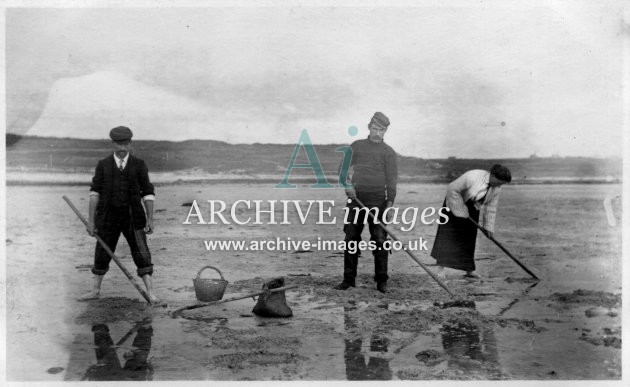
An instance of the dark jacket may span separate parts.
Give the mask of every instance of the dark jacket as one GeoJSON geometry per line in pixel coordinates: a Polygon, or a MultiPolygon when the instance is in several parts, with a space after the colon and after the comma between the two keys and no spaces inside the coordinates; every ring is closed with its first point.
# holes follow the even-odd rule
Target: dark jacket
{"type": "MultiPolygon", "coordinates": [[[[143,160],[137,158],[130,154],[126,167],[129,178],[129,184],[128,191],[131,205],[134,228],[138,229],[146,226],[146,217],[141,201],[142,197],[154,194],[154,188],[149,179],[147,167],[143,160]]],[[[119,173],[113,154],[99,161],[96,167],[90,190],[99,193],[99,202],[96,211],[96,217],[95,222],[97,228],[102,228],[104,220],[110,207],[113,191],[113,173],[119,173]]]]}

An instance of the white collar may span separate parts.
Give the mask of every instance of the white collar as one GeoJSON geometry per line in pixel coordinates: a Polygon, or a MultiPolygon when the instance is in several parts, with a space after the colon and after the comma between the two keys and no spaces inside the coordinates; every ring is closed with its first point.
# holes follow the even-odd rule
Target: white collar
{"type": "Polygon", "coordinates": [[[117,156],[115,152],[113,154],[116,161],[116,164],[119,165],[121,161],[124,167],[127,164],[130,153],[128,151],[125,157],[123,158],[122,159],[117,156]]]}

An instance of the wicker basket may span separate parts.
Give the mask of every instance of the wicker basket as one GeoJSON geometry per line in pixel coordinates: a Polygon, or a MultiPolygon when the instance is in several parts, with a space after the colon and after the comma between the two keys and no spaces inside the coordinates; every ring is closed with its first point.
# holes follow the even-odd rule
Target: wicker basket
{"type": "Polygon", "coordinates": [[[222,298],[228,283],[224,278],[221,272],[217,268],[210,266],[205,266],[199,270],[197,277],[193,279],[193,281],[196,297],[200,301],[206,302],[219,300],[222,298]],[[222,279],[214,279],[200,278],[202,272],[207,268],[213,269],[218,272],[222,279]]]}

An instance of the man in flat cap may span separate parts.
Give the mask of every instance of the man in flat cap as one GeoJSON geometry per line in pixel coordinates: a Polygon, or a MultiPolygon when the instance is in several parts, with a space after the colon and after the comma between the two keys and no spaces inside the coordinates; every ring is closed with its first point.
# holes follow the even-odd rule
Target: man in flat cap
{"type": "MultiPolygon", "coordinates": [[[[113,252],[122,232],[129,245],[134,262],[137,267],[137,275],[142,278],[152,303],[160,303],[153,291],[152,280],[153,266],[145,235],[153,233],[153,214],[154,188],[149,179],[148,169],[144,161],[131,155],[131,144],[132,132],[128,127],[120,126],[109,131],[114,150],[112,154],[98,162],[90,189],[89,216],[87,230],[91,236],[98,234],[113,252]]],[[[99,298],[102,281],[109,268],[111,258],[101,245],[97,242],[92,270],[94,277],[93,289],[79,299],[84,300],[99,298]]]]}
{"type": "MultiPolygon", "coordinates": [[[[360,212],[360,206],[355,199],[359,199],[366,207],[378,209],[377,219],[382,222],[382,215],[386,208],[392,207],[395,199],[398,174],[396,153],[390,146],[384,143],[383,138],[390,123],[388,118],[381,112],[376,112],[368,125],[370,134],[367,139],[358,140],[351,144],[352,154],[351,167],[354,171],[351,180],[353,187],[345,189],[347,197],[352,200],[348,205],[349,210],[348,223],[344,225],[345,239],[347,247],[344,253],[344,270],[343,281],[334,288],[344,290],[355,286],[355,279],[357,274],[358,258],[361,252],[356,248],[348,248],[349,242],[356,243],[361,242],[361,234],[364,228],[365,210],[360,212]]],[[[369,228],[371,239],[376,245],[376,249],[372,251],[374,257],[375,277],[378,291],[386,294],[388,276],[387,272],[388,258],[389,251],[384,249],[383,244],[387,238],[385,230],[368,217],[369,228]]],[[[376,210],[371,213],[376,214],[376,210]]]]}

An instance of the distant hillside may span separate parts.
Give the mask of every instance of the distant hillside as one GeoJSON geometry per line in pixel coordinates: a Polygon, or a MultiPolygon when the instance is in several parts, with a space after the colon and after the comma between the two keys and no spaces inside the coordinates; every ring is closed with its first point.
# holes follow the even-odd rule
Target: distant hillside
{"type": "MultiPolygon", "coordinates": [[[[294,150],[294,145],[264,144],[228,144],[223,142],[207,140],[193,140],[178,142],[138,140],[133,142],[135,155],[145,160],[152,172],[166,172],[192,170],[214,174],[221,173],[248,176],[282,177],[294,150]]],[[[476,168],[485,169],[496,163],[504,164],[511,169],[515,183],[542,182],[563,182],[578,181],[589,182],[606,181],[611,182],[620,181],[622,176],[622,162],[620,158],[608,159],[586,158],[580,157],[552,158],[502,159],[495,160],[450,158],[446,159],[427,159],[399,156],[399,174],[402,181],[446,182],[451,180],[467,170],[476,168]]],[[[111,153],[112,145],[109,140],[88,140],[22,136],[7,134],[6,170],[73,172],[92,172],[96,162],[111,153]]],[[[315,145],[318,156],[327,176],[334,176],[342,155],[334,150],[341,145],[315,145]]],[[[310,177],[313,173],[309,170],[294,169],[292,176],[310,177]]],[[[297,161],[303,163],[307,162],[305,151],[301,150],[297,161]]]]}

